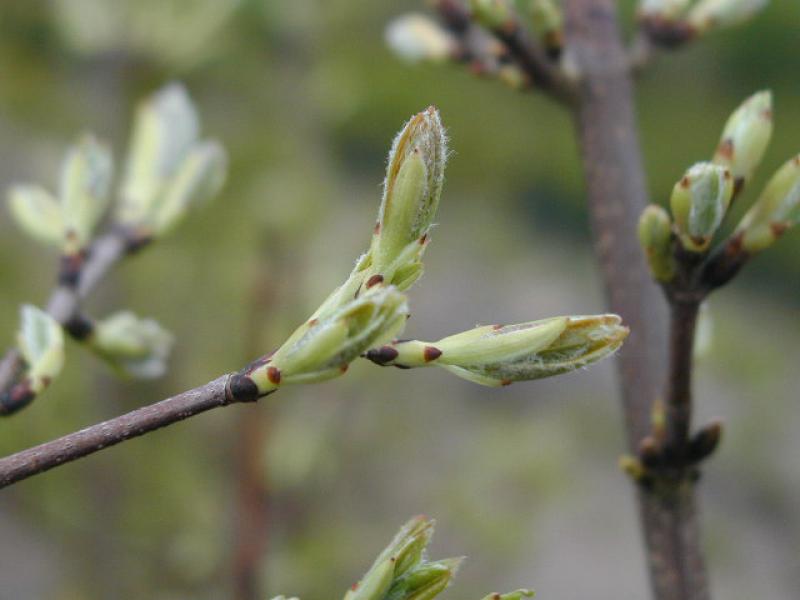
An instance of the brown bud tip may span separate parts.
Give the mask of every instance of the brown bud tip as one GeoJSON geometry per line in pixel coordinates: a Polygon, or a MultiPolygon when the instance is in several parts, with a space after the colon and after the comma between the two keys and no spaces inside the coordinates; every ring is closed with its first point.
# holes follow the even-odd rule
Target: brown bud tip
{"type": "Polygon", "coordinates": [[[281,380],[281,372],[278,368],[270,366],[267,370],[267,377],[270,382],[276,385],[279,385],[281,380]]]}
{"type": "Polygon", "coordinates": [[[718,154],[728,160],[731,160],[733,157],[734,149],[733,140],[727,138],[720,143],[717,150],[718,154]]]}
{"type": "Polygon", "coordinates": [[[644,437],[639,444],[638,451],[639,457],[643,465],[647,467],[652,467],[657,465],[661,462],[662,456],[661,450],[658,443],[655,438],[651,436],[644,437]]]}
{"type": "Polygon", "coordinates": [[[385,278],[380,274],[375,274],[368,279],[366,283],[366,288],[368,289],[374,286],[383,282],[385,278]]]}
{"type": "Polygon", "coordinates": [[[423,355],[425,362],[430,362],[439,358],[442,354],[441,350],[433,346],[426,346],[424,349],[423,355]]]}
{"type": "Polygon", "coordinates": [[[391,362],[396,359],[399,353],[396,349],[390,346],[382,346],[382,347],[369,350],[364,357],[376,364],[383,366],[391,362]]]}
{"type": "Polygon", "coordinates": [[[715,421],[700,429],[692,438],[689,445],[688,457],[690,461],[696,463],[702,461],[713,453],[719,444],[722,436],[723,426],[720,421],[715,421]]]}
{"type": "Polygon", "coordinates": [[[513,382],[512,380],[508,379],[504,379],[500,382],[503,387],[511,385],[513,382]]]}
{"type": "Polygon", "coordinates": [[[346,373],[349,367],[349,364],[345,363],[339,367],[339,371],[342,373],[346,373]]]}

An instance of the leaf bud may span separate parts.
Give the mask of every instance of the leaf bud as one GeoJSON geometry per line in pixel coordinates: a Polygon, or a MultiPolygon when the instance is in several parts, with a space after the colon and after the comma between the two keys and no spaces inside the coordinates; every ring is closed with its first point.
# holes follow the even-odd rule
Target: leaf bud
{"type": "Polygon", "coordinates": [[[385,37],[390,48],[401,58],[412,63],[427,61],[436,62],[443,62],[449,59],[455,52],[458,44],[453,35],[443,29],[435,22],[425,15],[412,13],[397,18],[390,23],[386,30],[385,37]]]}
{"type": "Polygon", "coordinates": [[[9,208],[18,225],[28,234],[35,239],[48,244],[59,245],[63,240],[64,225],[61,207],[49,192],[39,185],[23,184],[18,184],[11,187],[8,194],[9,208]]]}
{"type": "Polygon", "coordinates": [[[505,27],[514,21],[515,15],[514,11],[508,0],[470,0],[470,7],[474,17],[477,22],[486,27],[492,29],[497,29],[505,27]]]}
{"type": "Polygon", "coordinates": [[[689,10],[687,18],[692,27],[699,33],[704,33],[711,30],[732,26],[747,21],[768,4],[768,0],[701,0],[689,10]]]}
{"type": "Polygon", "coordinates": [[[87,341],[90,348],[109,363],[123,375],[146,379],[160,377],[166,372],[167,360],[174,342],[173,336],[152,319],[143,319],[128,311],[120,311],[96,323],[87,341]]]}
{"type": "Polygon", "coordinates": [[[742,248],[749,253],[757,253],[772,245],[787,230],[800,222],[800,154],[784,164],[773,176],[767,184],[758,199],[743,217],[733,237],[741,236],[742,248]]]}
{"type": "Polygon", "coordinates": [[[712,163],[729,168],[736,182],[749,180],[760,163],[768,146],[772,133],[772,96],[770,91],[762,91],[753,95],[743,102],[731,115],[726,123],[712,163]]]}
{"type": "Polygon", "coordinates": [[[26,376],[31,392],[35,395],[41,393],[60,372],[63,366],[64,358],[64,338],[61,326],[51,315],[32,305],[24,305],[21,310],[21,326],[17,336],[19,349],[26,365],[26,376]]]}
{"type": "Polygon", "coordinates": [[[695,163],[674,186],[670,200],[672,212],[682,245],[687,250],[693,252],[705,252],[708,248],[729,207],[733,192],[733,180],[730,172],[727,168],[707,163],[695,163]]]}
{"type": "Polygon", "coordinates": [[[675,276],[675,263],[672,251],[672,245],[671,220],[666,210],[657,205],[649,205],[643,212],[640,218],[637,231],[639,239],[654,278],[659,281],[668,282],[675,276]]]}

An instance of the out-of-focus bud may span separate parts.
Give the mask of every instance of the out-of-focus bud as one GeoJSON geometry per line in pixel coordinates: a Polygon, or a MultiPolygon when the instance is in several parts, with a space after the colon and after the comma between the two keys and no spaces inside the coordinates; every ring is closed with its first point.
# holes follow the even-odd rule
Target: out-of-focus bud
{"type": "Polygon", "coordinates": [[[758,199],[745,215],[738,226],[734,236],[741,236],[742,248],[749,253],[759,252],[772,245],[786,230],[800,222],[800,155],[797,155],[782,166],[769,181],[758,199]]]}
{"type": "Polygon", "coordinates": [[[391,588],[387,597],[399,600],[431,600],[443,592],[451,583],[461,563],[464,558],[453,558],[430,562],[426,562],[421,564],[395,581],[391,588]]]}
{"type": "Polygon", "coordinates": [[[385,343],[401,331],[405,324],[408,314],[407,298],[392,286],[378,288],[364,293],[327,315],[315,318],[300,327],[272,356],[269,361],[247,374],[257,387],[260,394],[266,394],[284,384],[317,382],[335,377],[345,372],[350,362],[374,345],[385,343]]]}
{"type": "Polygon", "coordinates": [[[640,17],[647,18],[653,18],[669,20],[673,20],[682,16],[689,4],[690,0],[640,0],[638,6],[637,11],[640,17]]]}
{"type": "Polygon", "coordinates": [[[515,15],[513,8],[508,0],[470,0],[470,7],[476,21],[488,28],[493,29],[505,27],[510,23],[514,21],[515,15]]]}
{"type": "Polygon", "coordinates": [[[45,243],[57,245],[63,243],[64,231],[64,225],[60,206],[50,193],[40,186],[26,184],[12,186],[8,195],[9,205],[12,215],[23,230],[34,238],[45,243]]]}
{"type": "Polygon", "coordinates": [[[563,46],[563,30],[564,22],[562,10],[558,3],[554,0],[531,0],[530,4],[531,20],[532,28],[538,39],[540,39],[544,48],[551,56],[559,54],[563,46]]]}
{"type": "Polygon", "coordinates": [[[636,457],[629,455],[622,455],[619,459],[618,464],[619,468],[630,477],[632,480],[637,482],[642,480],[646,475],[646,470],[640,461],[636,457]]]}
{"type": "Polygon", "coordinates": [[[63,366],[64,358],[64,338],[62,329],[52,316],[36,307],[31,305],[24,305],[21,310],[21,327],[18,333],[18,346],[26,365],[26,378],[31,392],[35,395],[41,393],[60,372],[63,366]]]}
{"type": "Polygon", "coordinates": [[[411,118],[395,139],[391,148],[379,217],[371,248],[372,272],[382,275],[386,284],[392,283],[392,277],[398,269],[419,261],[427,238],[427,234],[437,210],[442,189],[445,164],[447,156],[446,138],[437,109],[431,107],[411,118]]]}
{"type": "Polygon", "coordinates": [[[225,170],[225,160],[220,146],[209,142],[198,142],[200,125],[196,111],[185,89],[180,84],[170,84],[140,105],[136,115],[127,163],[121,189],[121,201],[117,216],[119,222],[146,235],[156,233],[157,228],[163,230],[173,226],[191,203],[216,191],[220,186],[225,170]]]}
{"type": "Polygon", "coordinates": [[[721,439],[723,431],[723,425],[721,421],[717,420],[710,423],[698,431],[692,438],[689,444],[688,459],[692,462],[700,462],[710,456],[717,448],[721,439]]]}
{"type": "Polygon", "coordinates": [[[68,254],[74,254],[87,247],[95,227],[104,214],[108,204],[108,195],[111,182],[113,165],[110,150],[91,135],[86,135],[80,139],[78,143],[69,150],[62,166],[59,189],[64,227],[65,241],[64,251],[68,254]]]}
{"type": "Polygon", "coordinates": [[[486,386],[502,386],[517,381],[532,380],[568,372],[587,365],[608,356],[620,347],[628,332],[616,314],[584,317],[560,317],[507,326],[484,326],[431,343],[418,341],[397,341],[385,346],[371,349],[365,356],[377,364],[404,367],[440,366],[463,378],[486,386]]]}
{"type": "Polygon", "coordinates": [[[692,252],[703,252],[707,250],[729,207],[733,192],[733,179],[730,172],[727,168],[709,163],[698,163],[690,168],[674,186],[670,201],[673,216],[683,247],[692,252]]]}
{"type": "Polygon", "coordinates": [[[697,32],[704,33],[713,29],[732,26],[748,20],[768,4],[768,0],[701,0],[692,7],[688,15],[688,21],[697,32]]]}
{"type": "Polygon", "coordinates": [[[211,198],[217,194],[225,181],[227,168],[227,156],[221,145],[213,141],[206,141],[198,144],[191,149],[173,178],[165,188],[163,200],[153,216],[153,229],[157,236],[168,232],[179,223],[191,207],[211,198]]]}
{"type": "Polygon", "coordinates": [[[166,362],[174,342],[173,336],[152,319],[142,319],[128,311],[121,311],[95,324],[87,341],[89,347],[106,360],[124,375],[140,378],[154,378],[162,376],[166,370],[166,362]]]}
{"type": "Polygon", "coordinates": [[[671,281],[675,274],[675,262],[672,252],[671,235],[671,220],[666,210],[656,205],[649,205],[641,215],[638,226],[638,236],[654,278],[659,281],[666,282],[671,281]]]}
{"type": "Polygon", "coordinates": [[[736,182],[745,181],[751,178],[761,161],[769,143],[773,129],[772,116],[772,96],[770,91],[763,91],[755,94],[742,103],[731,115],[726,123],[717,149],[713,159],[714,164],[729,168],[736,182]]]}
{"type": "Polygon", "coordinates": [[[392,21],[387,28],[385,33],[386,41],[391,49],[401,58],[413,63],[425,61],[442,62],[450,59],[457,48],[458,44],[453,35],[443,29],[435,22],[424,14],[412,13],[400,17],[392,21]]]}
{"type": "Polygon", "coordinates": [[[517,66],[513,64],[503,64],[498,67],[496,75],[498,80],[513,90],[520,90],[528,88],[531,82],[529,77],[517,66]]]}

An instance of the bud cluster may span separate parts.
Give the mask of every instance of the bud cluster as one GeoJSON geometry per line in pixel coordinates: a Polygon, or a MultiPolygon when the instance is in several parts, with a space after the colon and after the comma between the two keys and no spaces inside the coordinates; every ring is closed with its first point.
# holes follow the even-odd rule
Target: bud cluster
{"type": "Polygon", "coordinates": [[[768,4],[768,0],[639,0],[637,11],[640,22],[652,40],[665,46],[678,45],[695,37],[712,31],[737,25],[750,19],[768,4]]]}

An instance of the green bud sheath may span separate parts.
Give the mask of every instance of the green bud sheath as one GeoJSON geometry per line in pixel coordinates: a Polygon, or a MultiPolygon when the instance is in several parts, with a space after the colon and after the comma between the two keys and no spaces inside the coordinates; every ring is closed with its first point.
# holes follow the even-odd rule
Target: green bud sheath
{"type": "Polygon", "coordinates": [[[770,91],[763,91],[755,94],[743,102],[732,114],[726,123],[712,163],[729,168],[736,181],[745,181],[750,179],[761,161],[771,138],[773,128],[772,107],[772,96],[770,91]]]}
{"type": "Polygon", "coordinates": [[[738,226],[734,236],[741,236],[742,246],[747,253],[756,253],[770,246],[789,228],[800,222],[800,154],[787,162],[773,175],[756,202],[745,215],[738,226]]]}
{"type": "Polygon", "coordinates": [[[394,568],[395,560],[392,558],[388,558],[373,566],[361,581],[353,586],[344,596],[344,600],[383,600],[392,584],[394,577],[394,568]]]}
{"type": "Polygon", "coordinates": [[[62,328],[49,314],[32,305],[24,305],[21,310],[21,326],[17,336],[19,349],[26,364],[26,377],[29,381],[31,391],[35,394],[41,393],[60,372],[63,366],[64,358],[64,338],[62,328]]]}
{"type": "Polygon", "coordinates": [[[670,203],[677,230],[684,248],[693,252],[703,252],[707,250],[712,238],[722,221],[730,204],[733,192],[733,179],[728,169],[711,163],[698,163],[690,168],[675,185],[670,199],[670,203]]]}
{"type": "Polygon", "coordinates": [[[394,582],[384,600],[429,600],[435,598],[449,586],[459,566],[463,559],[455,558],[420,564],[419,566],[394,582]]]}
{"type": "Polygon", "coordinates": [[[671,235],[671,220],[666,210],[656,205],[650,205],[643,212],[640,218],[637,231],[640,243],[644,251],[653,276],[657,281],[669,282],[675,275],[675,264],[672,254],[671,235]]]}
{"type": "Polygon", "coordinates": [[[8,199],[10,211],[20,228],[33,238],[42,242],[55,245],[61,244],[64,236],[64,225],[61,207],[50,193],[39,185],[25,184],[19,184],[11,187],[8,194],[8,199]]]}
{"type": "Polygon", "coordinates": [[[436,213],[441,194],[447,152],[445,135],[437,110],[432,106],[418,114],[409,121],[394,140],[390,154],[379,217],[371,248],[373,273],[387,275],[382,271],[393,263],[395,270],[406,265],[395,263],[400,254],[413,242],[424,240],[436,213]]]}

